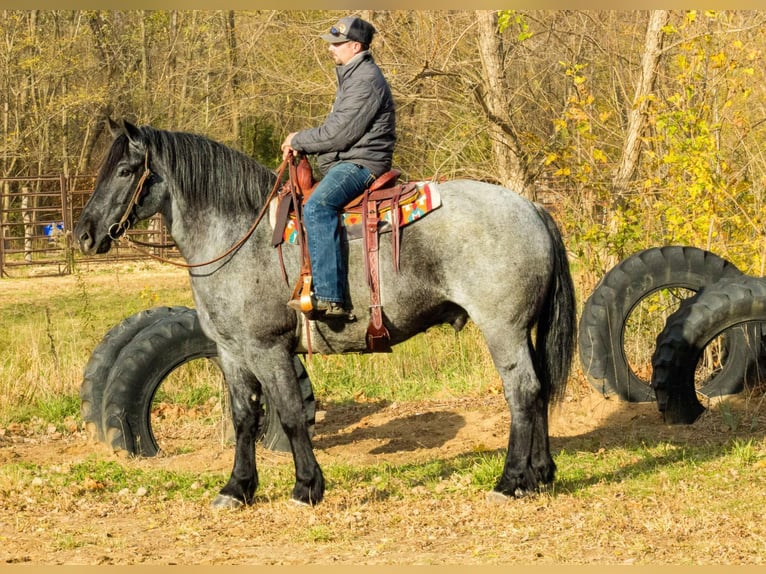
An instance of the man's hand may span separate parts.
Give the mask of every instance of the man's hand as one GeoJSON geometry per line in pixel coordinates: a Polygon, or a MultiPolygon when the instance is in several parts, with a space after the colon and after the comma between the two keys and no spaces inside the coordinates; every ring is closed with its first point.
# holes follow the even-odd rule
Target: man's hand
{"type": "Polygon", "coordinates": [[[281,146],[283,154],[283,161],[287,159],[290,154],[292,153],[297,155],[297,151],[291,146],[291,142],[294,136],[298,132],[292,132],[287,136],[281,146]]]}

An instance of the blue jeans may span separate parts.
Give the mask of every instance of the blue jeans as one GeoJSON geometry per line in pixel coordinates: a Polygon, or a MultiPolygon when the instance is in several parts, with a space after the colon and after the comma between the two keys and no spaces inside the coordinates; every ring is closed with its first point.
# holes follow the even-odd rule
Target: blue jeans
{"type": "Polygon", "coordinates": [[[346,266],[341,249],[341,232],[339,224],[339,215],[345,205],[360,194],[375,180],[368,168],[352,163],[344,162],[335,165],[327,172],[312,193],[304,206],[303,216],[311,262],[315,298],[342,304],[344,300],[345,285],[347,280],[346,266]]]}

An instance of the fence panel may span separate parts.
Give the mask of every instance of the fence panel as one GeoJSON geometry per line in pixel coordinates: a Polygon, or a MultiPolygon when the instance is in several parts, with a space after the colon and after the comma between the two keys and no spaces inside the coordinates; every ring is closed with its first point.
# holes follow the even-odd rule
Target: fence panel
{"type": "MultiPolygon", "coordinates": [[[[127,260],[145,259],[149,256],[117,243],[108,254],[85,257],[80,255],[73,239],[73,229],[85,205],[93,190],[94,176],[65,177],[57,176],[0,178],[0,277],[8,277],[13,269],[34,267],[43,270],[43,274],[69,274],[77,262],[105,262],[127,260]]],[[[136,229],[130,230],[129,235],[143,242],[162,245],[173,242],[158,215],[136,229]]],[[[175,248],[158,247],[147,250],[160,257],[179,257],[175,248]]]]}

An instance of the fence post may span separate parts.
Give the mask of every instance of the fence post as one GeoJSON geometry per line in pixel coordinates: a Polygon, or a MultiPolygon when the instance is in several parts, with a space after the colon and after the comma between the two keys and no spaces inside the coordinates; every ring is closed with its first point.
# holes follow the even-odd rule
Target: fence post
{"type": "Polygon", "coordinates": [[[2,191],[1,189],[2,197],[0,203],[0,278],[7,276],[5,269],[5,251],[6,223],[6,214],[8,203],[9,189],[9,185],[7,181],[2,181],[2,191]]]}
{"type": "Polygon", "coordinates": [[[62,218],[64,229],[65,268],[63,273],[68,274],[73,273],[74,261],[73,234],[73,218],[71,197],[72,179],[61,173],[60,178],[61,206],[62,218]]]}
{"type": "Polygon", "coordinates": [[[33,239],[34,231],[34,197],[30,209],[30,188],[26,186],[22,186],[21,190],[21,203],[22,219],[24,226],[24,260],[28,263],[32,262],[33,239]]]}

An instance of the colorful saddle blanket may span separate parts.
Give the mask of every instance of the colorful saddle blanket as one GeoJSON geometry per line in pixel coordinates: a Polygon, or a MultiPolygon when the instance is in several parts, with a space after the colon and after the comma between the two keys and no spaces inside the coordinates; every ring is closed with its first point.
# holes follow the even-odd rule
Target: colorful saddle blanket
{"type": "MultiPolygon", "coordinates": [[[[440,207],[441,201],[437,183],[432,181],[415,182],[418,189],[417,193],[400,201],[398,206],[400,226],[405,226],[416,221],[428,213],[440,207]]],[[[341,215],[341,223],[345,230],[348,240],[361,239],[364,233],[362,225],[363,216],[360,212],[352,211],[344,211],[341,215]]],[[[291,214],[285,226],[283,237],[285,243],[297,243],[298,236],[295,215],[291,214]]],[[[385,208],[379,213],[380,220],[379,233],[391,231],[391,222],[393,218],[392,208],[385,208]]],[[[269,216],[270,223],[273,230],[276,223],[276,214],[279,200],[276,198],[271,201],[269,216]]]]}

